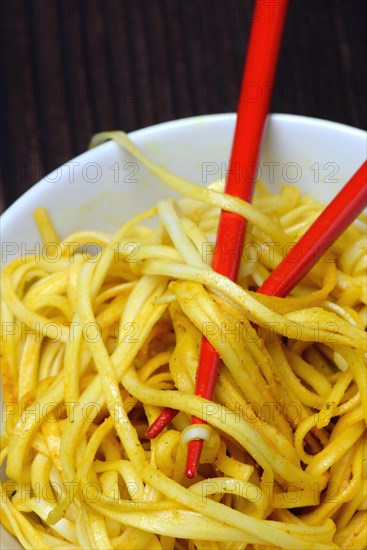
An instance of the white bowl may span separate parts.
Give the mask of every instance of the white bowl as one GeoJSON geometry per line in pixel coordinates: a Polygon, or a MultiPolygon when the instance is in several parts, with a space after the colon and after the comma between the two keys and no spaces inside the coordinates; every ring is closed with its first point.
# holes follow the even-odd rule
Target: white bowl
{"type": "MultiPolygon", "coordinates": [[[[42,179],[13,204],[1,217],[2,247],[2,262],[6,263],[33,249],[42,253],[39,234],[31,213],[41,205],[46,207],[59,233],[63,237],[79,229],[94,228],[101,230],[112,231],[125,220],[162,198],[175,194],[163,186],[132,157],[113,142],[108,142],[79,156],[42,179]]],[[[366,132],[328,121],[292,115],[274,114],[269,117],[260,159],[258,175],[275,192],[283,182],[299,185],[307,193],[324,203],[328,202],[364,161],[366,154],[366,132]]],[[[220,177],[225,177],[233,134],[235,114],[223,114],[196,117],[165,123],[133,132],[129,135],[135,143],[153,159],[168,169],[192,181],[204,184],[220,177]]],[[[4,529],[0,528],[1,547],[9,549],[21,548],[18,544],[4,529]]]]}

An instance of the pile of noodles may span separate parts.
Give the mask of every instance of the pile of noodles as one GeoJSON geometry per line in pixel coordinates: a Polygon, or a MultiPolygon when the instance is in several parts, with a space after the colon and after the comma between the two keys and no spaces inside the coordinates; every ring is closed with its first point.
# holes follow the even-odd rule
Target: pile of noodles
{"type": "Polygon", "coordinates": [[[27,549],[164,549],[233,550],[271,548],[305,549],[364,548],[366,543],[366,336],[366,242],[363,216],[347,230],[292,293],[284,299],[258,295],[254,292],[318,215],[323,207],[294,187],[285,185],[277,196],[258,185],[253,205],[224,194],[222,182],[203,188],[170,174],[143,156],[122,132],[96,135],[93,146],[112,138],[134,155],[165,184],[185,196],[180,201],[166,200],[123,224],[114,235],[93,231],[79,231],[60,241],[44,209],[37,210],[35,217],[49,254],[24,256],[10,263],[2,272],[2,367],[5,429],[1,441],[1,461],[6,463],[6,479],[1,486],[2,524],[27,549]],[[250,221],[237,285],[210,268],[220,207],[241,214],[250,221]],[[200,343],[203,333],[221,355],[221,366],[213,402],[193,395],[200,343]],[[209,423],[198,475],[190,481],[184,475],[187,442],[199,434],[189,427],[191,414],[209,423]],[[159,437],[149,442],[144,432],[166,405],[182,411],[159,437]]]}

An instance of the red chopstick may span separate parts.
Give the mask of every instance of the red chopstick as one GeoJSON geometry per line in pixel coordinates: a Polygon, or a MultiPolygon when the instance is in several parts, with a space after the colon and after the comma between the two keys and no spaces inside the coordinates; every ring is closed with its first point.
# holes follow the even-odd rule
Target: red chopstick
{"type": "MultiPolygon", "coordinates": [[[[278,1],[256,0],[239,100],[237,122],[225,190],[229,194],[251,202],[256,177],[257,163],[266,118],[269,111],[278,57],[285,19],[287,4],[287,0],[278,1]],[[254,103],[251,93],[252,86],[260,90],[260,95],[254,103]],[[242,167],[242,175],[238,177],[238,167],[242,167]]],[[[213,269],[235,281],[237,279],[247,224],[247,220],[236,214],[222,210],[220,218],[214,255],[212,265],[213,269]]],[[[215,349],[205,337],[203,337],[196,380],[195,394],[208,399],[212,399],[219,369],[220,358],[215,349]]],[[[194,439],[189,442],[186,466],[186,477],[193,478],[197,472],[204,440],[194,439]]],[[[201,418],[192,417],[192,424],[205,423],[201,418]]]]}
{"type": "MultiPolygon", "coordinates": [[[[251,202],[256,174],[256,164],[265,122],[269,109],[274,81],[275,72],[283,29],[288,0],[256,0],[238,107],[238,114],[225,191],[229,194],[251,202]]],[[[239,215],[222,210],[218,229],[217,240],[213,258],[213,269],[233,280],[237,279],[238,272],[244,241],[247,221],[239,215]]],[[[195,394],[210,399],[212,398],[219,368],[220,358],[215,349],[205,337],[203,336],[195,390],[195,394]]],[[[189,443],[186,472],[186,477],[194,477],[199,462],[203,440],[194,440],[189,443]]],[[[166,408],[147,431],[147,436],[151,438],[156,437],[176,415],[177,411],[166,408]]],[[[204,423],[201,419],[193,417],[192,423],[204,423]]]]}
{"type": "Polygon", "coordinates": [[[299,282],[319,259],[325,251],[341,234],[361,212],[367,203],[367,161],[365,161],[353,176],[289,252],[256,292],[263,294],[281,297],[286,296],[299,282]]]}

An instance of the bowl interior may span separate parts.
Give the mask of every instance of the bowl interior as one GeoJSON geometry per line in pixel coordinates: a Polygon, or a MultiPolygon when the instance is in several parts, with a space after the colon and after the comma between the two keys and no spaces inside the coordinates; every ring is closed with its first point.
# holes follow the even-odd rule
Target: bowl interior
{"type": "MultiPolygon", "coordinates": [[[[62,238],[80,229],[92,228],[112,232],[125,220],[163,198],[175,195],[163,186],[132,157],[113,142],[108,142],[79,156],[47,176],[26,193],[4,213],[1,219],[2,241],[2,262],[6,263],[29,251],[40,251],[40,238],[31,213],[38,207],[45,206],[49,212],[57,230],[62,238]]],[[[307,193],[324,203],[328,202],[356,170],[365,159],[366,133],[340,124],[298,116],[274,114],[269,117],[258,167],[258,176],[275,193],[282,182],[299,186],[307,193]]],[[[235,122],[235,114],[196,117],[162,124],[134,132],[130,135],[134,142],[155,161],[177,174],[200,184],[206,184],[220,177],[225,179],[235,122]]],[[[0,535],[2,548],[14,549],[21,547],[1,526],[0,535]]]]}

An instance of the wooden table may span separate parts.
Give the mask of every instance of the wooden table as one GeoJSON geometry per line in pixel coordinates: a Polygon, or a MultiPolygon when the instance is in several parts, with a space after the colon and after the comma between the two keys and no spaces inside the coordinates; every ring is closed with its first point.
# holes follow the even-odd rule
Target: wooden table
{"type": "MultiPolygon", "coordinates": [[[[64,162],[85,150],[91,136],[100,130],[121,129],[128,131],[167,120],[201,114],[235,111],[253,4],[253,1],[242,0],[0,0],[1,35],[2,45],[0,67],[3,83],[1,95],[1,141],[3,206],[8,206],[37,180],[64,162]]],[[[272,106],[272,112],[294,113],[328,119],[360,127],[366,127],[366,90],[365,47],[366,1],[360,0],[291,0],[272,106]]]]}

